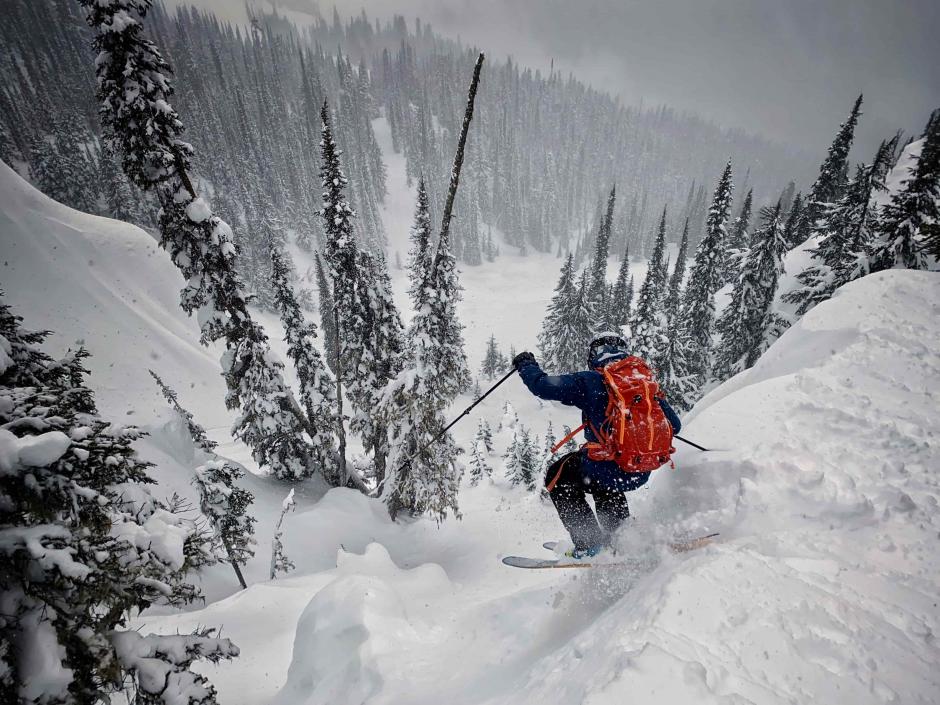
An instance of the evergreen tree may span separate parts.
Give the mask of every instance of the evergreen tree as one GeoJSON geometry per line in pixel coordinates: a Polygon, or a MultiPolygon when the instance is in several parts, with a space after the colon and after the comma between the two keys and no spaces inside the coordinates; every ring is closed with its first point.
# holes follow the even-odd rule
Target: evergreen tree
{"type": "Polygon", "coordinates": [[[606,292],[606,280],[607,262],[609,254],[609,245],[613,222],[613,217],[616,200],[616,187],[612,186],[608,197],[606,210],[599,226],[591,267],[590,293],[591,301],[598,311],[603,310],[604,296],[606,292]]]}
{"type": "Polygon", "coordinates": [[[801,192],[797,192],[793,199],[792,203],[787,216],[784,228],[784,238],[790,250],[802,243],[799,241],[800,233],[800,225],[803,219],[803,200],[801,192]]]}
{"type": "Polygon", "coordinates": [[[324,355],[327,366],[335,376],[338,371],[338,352],[336,348],[336,325],[332,292],[323,267],[321,256],[318,251],[315,255],[315,269],[319,301],[319,307],[321,322],[324,338],[324,355]]]}
{"type": "Polygon", "coordinates": [[[200,497],[200,509],[211,525],[218,540],[235,572],[243,590],[247,587],[241,569],[254,554],[254,525],[256,521],[247,511],[255,499],[250,492],[237,486],[237,482],[244,474],[240,467],[216,458],[196,468],[194,482],[200,497]]]}
{"type": "Polygon", "coordinates": [[[513,435],[513,439],[504,457],[506,461],[506,476],[513,486],[523,485],[527,490],[531,491],[535,489],[539,468],[539,456],[541,452],[537,441],[533,440],[528,429],[520,423],[513,435]]]}
{"type": "Polygon", "coordinates": [[[195,635],[155,636],[124,629],[130,616],[154,604],[184,605],[200,597],[197,589],[184,579],[191,566],[187,543],[165,542],[165,534],[181,535],[190,531],[179,515],[153,497],[146,486],[153,483],[147,463],[139,459],[131,444],[145,435],[136,428],[114,425],[98,416],[92,393],[84,384],[83,350],[56,362],[38,347],[49,333],[26,331],[6,305],[0,303],[0,443],[3,447],[3,478],[0,484],[0,561],[4,565],[0,596],[4,606],[0,634],[3,691],[8,702],[104,702],[123,692],[129,701],[154,702],[163,697],[185,702],[190,688],[200,688],[202,703],[216,703],[214,687],[202,676],[188,669],[197,657],[215,661],[236,656],[239,650],[227,639],[212,639],[210,629],[195,635]],[[148,672],[156,678],[136,679],[146,654],[148,672]],[[36,661],[37,643],[43,643],[44,660],[36,661]],[[131,639],[138,648],[124,648],[131,639]]]}
{"type": "Polygon", "coordinates": [[[283,540],[283,522],[288,512],[295,510],[296,506],[294,498],[294,489],[291,487],[288,494],[282,502],[282,510],[279,517],[272,540],[272,550],[269,577],[272,580],[276,579],[277,575],[281,573],[286,574],[295,568],[295,564],[287,557],[284,551],[283,540]]]}
{"type": "Polygon", "coordinates": [[[383,256],[361,251],[359,255],[360,282],[356,290],[356,329],[352,332],[360,342],[347,364],[354,373],[349,389],[351,403],[356,412],[351,421],[351,429],[362,437],[364,447],[373,454],[375,478],[381,483],[385,477],[388,451],[387,427],[381,417],[373,413],[387,384],[395,378],[404,366],[406,353],[405,331],[393,299],[387,265],[383,256]]]}
{"type": "Polygon", "coordinates": [[[841,198],[844,193],[847,181],[848,157],[854,137],[854,131],[858,121],[863,95],[859,95],[846,121],[841,124],[838,132],[829,149],[826,157],[820,167],[819,174],[804,202],[802,215],[797,230],[797,244],[804,242],[820,229],[825,229],[822,220],[830,206],[841,198]]]}
{"type": "Polygon", "coordinates": [[[271,265],[271,278],[275,303],[285,334],[286,352],[294,367],[300,391],[300,398],[307,421],[306,427],[310,437],[309,448],[310,464],[321,472],[328,481],[336,483],[336,453],[334,445],[334,434],[336,423],[334,416],[335,396],[334,383],[325,369],[321,356],[314,343],[317,335],[316,326],[305,321],[301,308],[296,299],[288,278],[290,272],[286,259],[287,255],[275,248],[270,251],[271,265]]]}
{"type": "Polygon", "coordinates": [[[161,246],[168,251],[187,283],[180,298],[184,312],[199,312],[203,343],[225,338],[223,371],[228,389],[226,406],[242,409],[232,432],[250,447],[255,460],[281,478],[306,475],[306,452],[303,437],[303,421],[281,375],[282,365],[272,359],[264,330],[250,318],[242,284],[234,269],[236,252],[230,227],[214,215],[203,199],[199,198],[187,173],[193,148],[180,138],[183,126],[169,102],[172,92],[168,66],[153,43],[144,37],[140,20],[152,4],[147,0],[114,0],[104,3],[93,0],[79,0],[86,9],[88,24],[97,31],[93,45],[99,53],[96,63],[99,112],[107,144],[121,153],[124,172],[141,189],[157,189],[163,210],[160,222],[161,246]]]}
{"type": "Polygon", "coordinates": [[[195,446],[207,454],[214,454],[218,443],[208,438],[204,428],[198,423],[190,412],[180,405],[176,392],[166,384],[154,371],[150,370],[151,375],[155,381],[164,397],[185,424],[195,446]]]}
{"type": "Polygon", "coordinates": [[[574,282],[574,257],[570,253],[564,264],[539,337],[539,348],[546,369],[558,373],[565,373],[575,371],[583,366],[585,352],[593,334],[593,318],[587,290],[589,271],[586,269],[578,283],[574,282]]]}
{"type": "Polygon", "coordinates": [[[611,291],[608,310],[608,323],[604,328],[622,333],[624,327],[629,323],[631,312],[633,294],[632,283],[629,273],[628,253],[621,262],[616,281],[611,291]]]}
{"type": "Polygon", "coordinates": [[[543,447],[543,455],[541,465],[546,467],[557,458],[557,453],[553,449],[557,442],[551,421],[549,421],[545,435],[545,439],[543,447]]]}
{"type": "Polygon", "coordinates": [[[855,176],[849,183],[843,196],[827,210],[823,219],[825,230],[820,232],[821,237],[815,247],[810,250],[812,256],[811,263],[797,277],[799,287],[784,294],[784,300],[797,305],[797,314],[801,316],[817,304],[830,298],[837,288],[847,281],[858,257],[870,249],[871,231],[874,212],[871,206],[874,191],[884,189],[883,179],[887,172],[893,150],[889,143],[883,142],[872,165],[858,165],[855,176]]]}
{"type": "Polygon", "coordinates": [[[915,165],[908,168],[909,177],[903,181],[901,187],[882,208],[875,227],[875,235],[868,260],[870,272],[876,272],[894,268],[925,269],[928,264],[928,254],[936,254],[940,240],[940,111],[935,111],[931,116],[922,139],[920,154],[915,165]]]}
{"type": "Polygon", "coordinates": [[[752,208],[753,190],[749,190],[744,199],[740,213],[733,223],[728,233],[723,283],[728,284],[735,281],[740,260],[749,247],[749,232],[752,208]]]}
{"type": "Polygon", "coordinates": [[[574,437],[571,437],[572,431],[571,426],[563,425],[564,437],[570,437],[568,440],[563,447],[563,451],[566,453],[573,452],[577,451],[579,447],[577,442],[574,437]]]}
{"type": "Polygon", "coordinates": [[[666,295],[666,275],[667,265],[664,258],[665,246],[665,227],[666,211],[664,207],[652,254],[648,263],[647,274],[638,296],[637,310],[631,323],[631,353],[652,362],[661,355],[665,340],[666,319],[664,305],[664,299],[666,295]]]}
{"type": "Polygon", "coordinates": [[[489,463],[487,457],[493,450],[491,432],[487,423],[481,419],[478,425],[477,433],[473,442],[473,448],[470,465],[470,482],[471,486],[476,486],[484,477],[488,478],[492,476],[492,468],[489,463]]]}
{"type": "Polygon", "coordinates": [[[502,363],[503,357],[498,349],[496,340],[494,334],[489,338],[486,351],[481,368],[481,373],[486,379],[491,380],[503,372],[504,368],[502,363]]]}
{"type": "Polygon", "coordinates": [[[730,207],[732,191],[731,164],[729,160],[717,185],[707,219],[705,233],[698,247],[684,296],[678,333],[687,346],[685,357],[688,367],[682,371],[682,377],[699,395],[710,372],[710,358],[715,312],[715,294],[721,285],[721,270],[724,254],[725,227],[730,207]]]}
{"type": "Polygon", "coordinates": [[[780,220],[780,202],[774,208],[761,209],[762,224],[755,233],[753,245],[745,256],[728,305],[723,311],[716,325],[716,330],[720,337],[715,356],[714,379],[720,382],[754,365],[760,356],[779,334],[781,326],[772,308],[779,277],[784,271],[783,258],[787,251],[780,220]]]}
{"type": "Polygon", "coordinates": [[[418,309],[419,303],[423,301],[423,289],[430,274],[432,262],[431,237],[432,233],[429,200],[424,180],[420,178],[418,184],[416,210],[410,237],[411,243],[408,258],[408,268],[410,284],[409,292],[414,308],[418,309]]]}
{"type": "Polygon", "coordinates": [[[127,178],[120,169],[111,150],[105,148],[99,159],[99,180],[104,192],[107,208],[107,215],[112,218],[142,226],[151,226],[149,218],[140,202],[144,197],[142,193],[134,190],[127,178]]]}
{"type": "Polygon", "coordinates": [[[688,253],[689,222],[687,217],[684,225],[676,261],[673,271],[669,279],[667,291],[664,303],[664,308],[667,319],[671,322],[678,317],[681,303],[681,291],[684,278],[688,253]]]}

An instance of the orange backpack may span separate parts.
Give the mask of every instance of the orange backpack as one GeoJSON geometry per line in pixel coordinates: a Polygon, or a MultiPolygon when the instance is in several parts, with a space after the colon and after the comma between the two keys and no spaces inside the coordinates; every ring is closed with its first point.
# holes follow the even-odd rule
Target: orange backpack
{"type": "MultiPolygon", "coordinates": [[[[597,461],[613,461],[626,473],[650,472],[669,462],[676,449],[672,446],[673,430],[657,399],[659,388],[647,363],[639,357],[631,356],[607,365],[597,371],[602,375],[609,399],[604,422],[599,429],[591,427],[598,440],[586,444],[588,458],[597,461]]],[[[557,445],[555,451],[563,445],[588,424],[584,424],[557,445]]]]}

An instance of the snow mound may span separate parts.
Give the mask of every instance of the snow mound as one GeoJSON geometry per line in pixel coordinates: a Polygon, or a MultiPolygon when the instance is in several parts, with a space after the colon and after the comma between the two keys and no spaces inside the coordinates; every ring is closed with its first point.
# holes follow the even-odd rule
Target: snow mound
{"type": "Polygon", "coordinates": [[[441,567],[429,564],[408,571],[395,566],[387,550],[379,544],[370,544],[362,556],[342,554],[337,564],[339,576],[312,599],[299,619],[293,657],[286,685],[273,701],[273,705],[301,703],[309,705],[343,702],[366,702],[390,687],[389,681],[398,681],[398,687],[406,686],[407,660],[416,647],[434,639],[435,628],[423,598],[451,590],[450,584],[441,567]]]}
{"type": "Polygon", "coordinates": [[[150,235],[134,225],[78,212],[45,196],[0,161],[0,248],[3,254],[2,284],[6,302],[25,319],[26,328],[53,330],[48,349],[61,353],[81,340],[93,355],[87,362],[99,407],[105,415],[141,425],[166,416],[166,405],[146,371],[151,367],[179,392],[181,400],[207,426],[229,425],[217,353],[200,346],[198,325],[179,308],[179,292],[183,283],[180,273],[150,235]]]}

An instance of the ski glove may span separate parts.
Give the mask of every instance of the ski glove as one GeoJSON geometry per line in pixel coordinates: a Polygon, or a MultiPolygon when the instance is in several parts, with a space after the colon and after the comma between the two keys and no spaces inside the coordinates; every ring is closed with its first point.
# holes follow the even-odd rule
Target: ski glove
{"type": "Polygon", "coordinates": [[[526,351],[518,354],[513,358],[512,363],[513,367],[518,370],[523,365],[529,363],[535,363],[536,361],[535,356],[530,352],[526,351]]]}

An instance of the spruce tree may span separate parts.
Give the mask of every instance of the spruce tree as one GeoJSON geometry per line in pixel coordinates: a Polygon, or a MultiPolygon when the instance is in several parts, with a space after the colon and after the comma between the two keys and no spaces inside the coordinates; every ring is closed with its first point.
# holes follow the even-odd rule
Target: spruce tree
{"type": "Polygon", "coordinates": [[[254,499],[250,492],[236,485],[244,473],[239,467],[220,459],[214,459],[196,468],[194,482],[200,497],[200,509],[209,522],[243,589],[248,587],[240,570],[254,554],[254,525],[257,521],[247,512],[254,499]]]}
{"type": "Polygon", "coordinates": [[[587,288],[590,270],[586,269],[577,284],[574,280],[574,256],[570,253],[562,267],[561,274],[539,336],[539,349],[546,369],[556,373],[565,373],[572,372],[583,367],[585,352],[594,332],[593,313],[587,288]]]}
{"type": "Polygon", "coordinates": [[[670,322],[677,318],[680,310],[682,285],[685,277],[686,263],[688,252],[689,222],[686,217],[676,261],[673,271],[669,279],[664,304],[665,315],[670,322]]]}
{"type": "Polygon", "coordinates": [[[48,333],[26,331],[5,304],[0,304],[0,442],[4,449],[0,487],[0,561],[4,566],[0,597],[4,606],[0,629],[5,694],[9,702],[105,702],[122,693],[129,701],[156,702],[163,698],[185,702],[190,687],[200,689],[203,703],[216,703],[215,689],[204,677],[188,669],[197,657],[215,661],[236,656],[239,650],[228,640],[211,638],[211,629],[194,635],[156,636],[125,629],[130,616],[154,604],[184,605],[200,597],[197,588],[184,580],[192,556],[182,538],[188,530],[179,516],[149,493],[149,465],[137,456],[132,444],[145,435],[134,427],[121,427],[98,416],[92,392],[84,384],[83,350],[56,362],[39,347],[48,333]],[[136,679],[146,655],[148,679],[136,679]],[[43,643],[44,660],[36,661],[36,643],[43,643]]]}
{"type": "Polygon", "coordinates": [[[606,290],[606,273],[610,239],[613,223],[613,217],[616,200],[616,186],[612,186],[608,197],[606,209],[599,226],[591,266],[590,295],[592,303],[598,311],[602,311],[606,290]]]}
{"type": "Polygon", "coordinates": [[[503,356],[500,354],[495,337],[492,333],[487,343],[486,352],[481,367],[481,373],[486,379],[491,380],[503,372],[502,360],[503,356]]]}
{"type": "Polygon", "coordinates": [[[357,313],[354,317],[355,327],[352,332],[359,343],[347,362],[353,374],[349,388],[350,401],[356,412],[351,421],[351,429],[363,439],[363,445],[373,456],[375,477],[380,484],[385,477],[388,451],[387,427],[380,416],[373,413],[387,384],[393,380],[404,367],[406,352],[405,331],[393,299],[389,274],[384,256],[362,251],[358,255],[360,277],[356,292],[357,313]]]}
{"type": "Polygon", "coordinates": [[[940,109],[932,114],[925,130],[919,156],[915,165],[908,168],[909,177],[902,181],[901,187],[882,208],[875,227],[875,234],[868,259],[870,272],[876,272],[894,268],[925,269],[928,265],[928,255],[937,253],[940,236],[940,165],[940,109]]]}
{"type": "Polygon", "coordinates": [[[335,399],[335,385],[324,366],[321,356],[315,345],[317,334],[316,325],[305,320],[288,278],[290,272],[285,254],[274,247],[270,252],[271,266],[271,281],[274,293],[274,303],[283,325],[287,356],[293,364],[300,390],[300,398],[307,421],[306,427],[309,435],[310,464],[330,482],[337,482],[336,454],[334,440],[336,421],[334,417],[335,399]]]}
{"type": "Polygon", "coordinates": [[[255,460],[281,478],[307,475],[302,416],[282,377],[282,366],[272,358],[264,330],[249,315],[242,282],[235,271],[235,249],[231,227],[216,217],[203,199],[199,198],[187,172],[193,150],[181,137],[183,125],[169,102],[173,89],[168,77],[169,67],[154,44],[143,36],[140,20],[152,6],[149,0],[78,0],[86,9],[86,21],[96,32],[93,47],[99,52],[96,65],[100,117],[107,144],[121,155],[125,174],[142,190],[156,189],[163,209],[160,220],[161,246],[167,250],[187,283],[181,294],[181,307],[189,314],[199,313],[203,344],[224,338],[223,372],[228,389],[226,405],[241,410],[232,432],[250,447],[255,460]]]}
{"type": "Polygon", "coordinates": [[[482,418],[478,425],[477,433],[473,442],[473,450],[471,455],[470,468],[470,482],[471,486],[476,486],[484,477],[488,478],[492,476],[492,468],[489,463],[488,456],[493,450],[491,433],[488,426],[482,418]]]}
{"type": "Polygon", "coordinates": [[[887,172],[893,150],[889,142],[882,142],[872,165],[858,165],[854,178],[849,183],[842,198],[828,208],[823,219],[824,229],[820,231],[819,241],[811,251],[811,263],[797,275],[798,287],[784,294],[784,300],[797,306],[797,314],[801,316],[817,304],[830,298],[837,288],[848,281],[858,257],[869,251],[871,244],[871,230],[875,215],[872,200],[875,191],[884,189],[883,179],[887,172]]]}
{"type": "Polygon", "coordinates": [[[734,221],[728,233],[723,282],[727,284],[732,283],[736,280],[737,271],[740,260],[744,255],[750,244],[749,232],[752,208],[753,190],[747,192],[738,216],[734,221]]]}
{"type": "Polygon", "coordinates": [[[336,348],[336,323],[333,299],[331,287],[327,279],[320,254],[318,251],[315,255],[315,271],[319,301],[318,305],[324,338],[324,355],[327,366],[335,376],[338,370],[338,352],[336,348]]]}
{"type": "Polygon", "coordinates": [[[524,425],[519,424],[513,435],[513,439],[505,455],[506,465],[506,476],[512,486],[522,485],[529,491],[535,490],[538,473],[541,450],[538,446],[538,442],[532,438],[528,429],[524,425]]]}
{"type": "Polygon", "coordinates": [[[781,207],[779,201],[774,208],[763,208],[761,214],[762,224],[754,234],[753,244],[742,261],[739,275],[735,283],[730,302],[723,311],[716,325],[716,331],[721,338],[716,350],[713,378],[720,382],[754,365],[762,353],[779,334],[781,327],[777,316],[772,309],[779,278],[784,271],[783,258],[787,251],[780,220],[781,207]]]}
{"type": "Polygon", "coordinates": [[[784,228],[784,238],[790,250],[801,244],[799,240],[801,223],[803,218],[803,200],[801,192],[797,192],[793,199],[792,203],[787,215],[784,228]]]}
{"type": "Polygon", "coordinates": [[[664,299],[666,295],[666,273],[667,265],[664,258],[665,248],[665,225],[666,211],[664,207],[657,233],[654,248],[648,263],[647,274],[638,296],[637,308],[631,324],[631,353],[649,361],[654,361],[661,355],[665,340],[666,319],[664,305],[664,299]]]}
{"type": "Polygon", "coordinates": [[[710,358],[715,312],[715,294],[721,285],[721,270],[724,260],[725,225],[727,221],[732,196],[731,164],[729,160],[718,183],[706,221],[705,233],[698,247],[684,295],[678,334],[682,336],[687,345],[686,358],[687,369],[683,371],[683,378],[699,395],[710,373],[710,358]]]}
{"type": "Polygon", "coordinates": [[[629,272],[629,259],[627,253],[620,265],[617,278],[612,290],[608,309],[609,321],[605,328],[622,333],[624,328],[630,321],[633,294],[632,283],[629,272]]]}
{"type": "Polygon", "coordinates": [[[423,300],[423,289],[430,274],[432,262],[431,237],[432,231],[429,200],[424,180],[420,178],[418,183],[417,198],[414,220],[410,235],[411,245],[408,256],[409,292],[413,306],[417,310],[419,302],[423,300]]]}
{"type": "Polygon", "coordinates": [[[824,227],[823,219],[828,208],[843,196],[847,180],[848,158],[859,116],[863,97],[859,95],[846,121],[841,124],[838,133],[830,146],[826,157],[820,167],[819,175],[813,184],[803,204],[803,211],[797,230],[797,244],[804,242],[816,232],[824,227]]]}
{"type": "Polygon", "coordinates": [[[163,381],[153,370],[149,370],[150,375],[152,376],[164,397],[186,426],[195,446],[207,454],[214,454],[218,443],[208,438],[205,430],[195,419],[192,414],[179,403],[176,391],[167,385],[163,381]]]}

